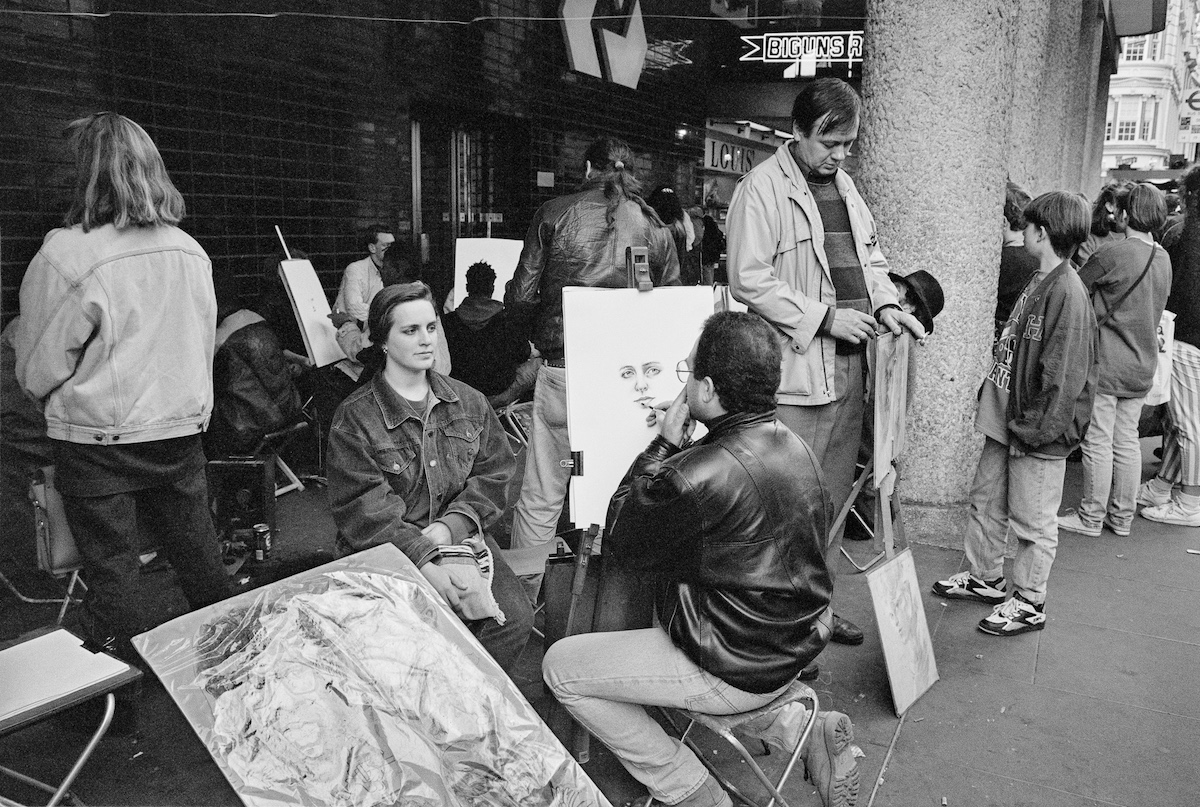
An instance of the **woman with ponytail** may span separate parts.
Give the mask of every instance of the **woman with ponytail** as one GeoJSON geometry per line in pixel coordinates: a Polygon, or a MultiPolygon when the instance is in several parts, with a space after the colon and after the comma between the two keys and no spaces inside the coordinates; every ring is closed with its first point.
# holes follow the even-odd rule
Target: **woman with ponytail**
{"type": "MultiPolygon", "coordinates": [[[[579,191],[546,203],[534,214],[515,274],[505,294],[505,304],[517,328],[531,339],[544,359],[535,388],[534,409],[522,492],[514,517],[512,539],[513,549],[539,547],[550,553],[570,474],[560,462],[570,456],[566,424],[566,390],[562,319],[562,289],[566,286],[622,288],[629,285],[625,259],[627,247],[644,247],[648,249],[651,277],[654,285],[679,285],[679,260],[670,231],[641,196],[642,185],[634,166],[635,157],[628,145],[618,139],[603,137],[593,142],[583,155],[584,180],[579,191]]],[[[544,558],[534,549],[526,563],[514,564],[514,571],[526,578],[528,592],[534,597],[544,568],[544,558]]]]}

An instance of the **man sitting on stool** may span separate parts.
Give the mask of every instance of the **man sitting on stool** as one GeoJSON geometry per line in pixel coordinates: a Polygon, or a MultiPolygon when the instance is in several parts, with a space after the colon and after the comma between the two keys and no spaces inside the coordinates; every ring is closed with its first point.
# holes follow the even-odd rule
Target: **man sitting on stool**
{"type": "MultiPolygon", "coordinates": [[[[627,769],[662,803],[698,807],[731,805],[729,797],[687,747],[667,734],[639,704],[678,707],[709,714],[736,714],[760,708],[779,696],[829,641],[831,581],[824,557],[830,506],[812,451],[775,417],[775,395],[780,379],[780,348],[770,325],[754,314],[726,312],[711,316],[689,358],[677,368],[686,386],[660,419],[660,434],[634,462],[611,502],[604,551],[626,568],[654,572],[657,625],[649,629],[570,636],[554,644],[544,656],[543,675],[549,687],[574,718],[609,747],[627,769]],[[695,419],[705,424],[709,433],[693,447],[687,443],[695,419]]],[[[824,712],[802,756],[827,806],[849,807],[857,799],[858,771],[850,746],[853,728],[844,713],[824,712]]],[[[755,737],[792,749],[806,721],[804,705],[792,702],[765,725],[748,727],[755,737]]]]}

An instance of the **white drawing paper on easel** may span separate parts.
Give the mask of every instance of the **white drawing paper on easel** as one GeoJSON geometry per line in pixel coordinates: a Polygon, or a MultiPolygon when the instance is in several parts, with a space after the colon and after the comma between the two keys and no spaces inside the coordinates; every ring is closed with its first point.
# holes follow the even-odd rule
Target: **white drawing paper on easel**
{"type": "Polygon", "coordinates": [[[894,462],[904,450],[910,344],[912,340],[908,335],[897,336],[886,334],[876,339],[874,381],[874,486],[889,496],[893,493],[896,479],[894,462]]]}
{"type": "Polygon", "coordinates": [[[281,260],[279,267],[279,272],[290,301],[303,337],[308,357],[316,367],[324,367],[346,358],[345,354],[338,345],[336,339],[337,332],[330,318],[331,307],[310,260],[281,260]]]}
{"type": "Polygon", "coordinates": [[[516,239],[482,238],[458,238],[455,245],[455,267],[453,297],[456,306],[466,299],[466,273],[470,266],[481,261],[489,264],[496,274],[496,278],[492,298],[498,300],[503,300],[506,285],[515,273],[524,242],[516,239]]]}
{"type": "Polygon", "coordinates": [[[657,288],[644,293],[633,289],[564,288],[563,300],[570,449],[581,454],[583,474],[572,478],[570,496],[572,520],[579,526],[604,525],[609,500],[634,458],[650,443],[658,429],[646,423],[655,403],[672,401],[684,385],[675,374],[678,362],[687,358],[707,318],[713,313],[713,291],[706,286],[657,288]]]}
{"type": "Polygon", "coordinates": [[[938,680],[939,676],[911,550],[906,547],[893,557],[866,573],[881,639],[896,714],[901,717],[914,702],[938,680]]]}

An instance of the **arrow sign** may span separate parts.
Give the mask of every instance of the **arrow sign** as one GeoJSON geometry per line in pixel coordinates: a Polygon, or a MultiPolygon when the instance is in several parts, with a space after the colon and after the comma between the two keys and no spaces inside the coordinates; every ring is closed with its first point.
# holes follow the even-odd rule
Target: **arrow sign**
{"type": "Polygon", "coordinates": [[[564,38],[566,44],[570,69],[579,72],[600,78],[602,74],[592,29],[592,18],[595,10],[596,0],[561,0],[559,11],[564,38]]]}
{"type": "Polygon", "coordinates": [[[624,36],[606,29],[601,30],[605,66],[611,81],[633,89],[637,88],[647,51],[647,41],[643,19],[640,8],[640,0],[635,0],[624,36]]]}

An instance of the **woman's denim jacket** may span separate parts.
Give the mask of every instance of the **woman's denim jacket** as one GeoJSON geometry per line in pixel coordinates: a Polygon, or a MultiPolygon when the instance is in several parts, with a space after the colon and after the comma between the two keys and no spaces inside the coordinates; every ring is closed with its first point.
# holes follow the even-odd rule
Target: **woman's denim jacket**
{"type": "Polygon", "coordinates": [[[338,408],[330,428],[327,467],[332,512],[339,531],[338,549],[346,554],[390,541],[419,566],[436,556],[437,544],[420,532],[428,524],[406,521],[406,514],[424,497],[429,497],[430,522],[454,512],[470,520],[481,535],[500,517],[506,502],[506,487],[516,464],[505,432],[482,392],[431,370],[428,377],[435,400],[424,427],[378,372],[369,383],[351,393],[338,408]]]}

